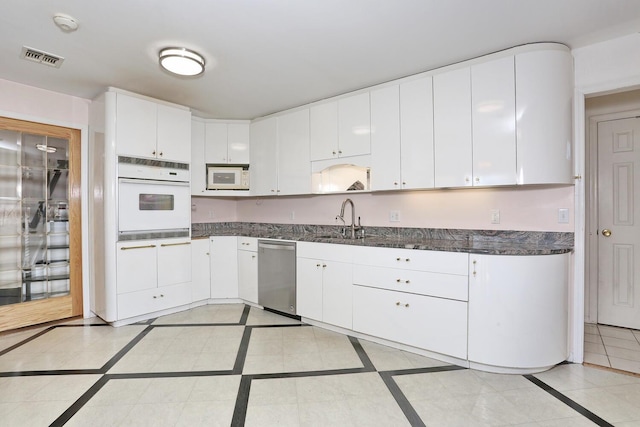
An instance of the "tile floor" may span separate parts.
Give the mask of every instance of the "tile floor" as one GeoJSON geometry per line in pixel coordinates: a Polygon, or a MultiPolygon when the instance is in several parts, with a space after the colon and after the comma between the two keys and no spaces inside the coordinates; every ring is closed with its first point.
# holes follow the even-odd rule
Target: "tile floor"
{"type": "Polygon", "coordinates": [[[591,324],[585,324],[585,345],[584,362],[592,364],[617,369],[634,373],[640,374],[640,331],[611,326],[591,324]]]}
{"type": "Polygon", "coordinates": [[[563,364],[538,375],[497,375],[463,368],[311,326],[289,318],[239,304],[205,306],[139,324],[114,328],[100,323],[99,319],[72,321],[46,327],[0,335],[0,426],[368,426],[631,426],[640,426],[640,377],[574,364],[563,364]]]}

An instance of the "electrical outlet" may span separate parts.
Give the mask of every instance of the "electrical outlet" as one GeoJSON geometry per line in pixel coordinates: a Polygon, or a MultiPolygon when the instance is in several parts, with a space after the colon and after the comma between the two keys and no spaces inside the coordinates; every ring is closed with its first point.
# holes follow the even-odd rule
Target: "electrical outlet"
{"type": "Polygon", "coordinates": [[[208,215],[209,219],[213,219],[215,215],[214,216],[214,212],[213,210],[209,210],[208,213],[208,215]]]}
{"type": "Polygon", "coordinates": [[[290,220],[294,220],[295,218],[295,211],[291,211],[289,216],[290,218],[290,220]]]}
{"type": "Polygon", "coordinates": [[[398,211],[390,211],[389,214],[389,221],[392,222],[400,222],[400,212],[398,211]]]}
{"type": "Polygon", "coordinates": [[[500,224],[500,211],[497,209],[493,209],[495,210],[491,210],[491,223],[494,224],[500,224]]]}
{"type": "Polygon", "coordinates": [[[558,223],[569,223],[569,209],[567,208],[559,208],[558,211],[558,223]]]}

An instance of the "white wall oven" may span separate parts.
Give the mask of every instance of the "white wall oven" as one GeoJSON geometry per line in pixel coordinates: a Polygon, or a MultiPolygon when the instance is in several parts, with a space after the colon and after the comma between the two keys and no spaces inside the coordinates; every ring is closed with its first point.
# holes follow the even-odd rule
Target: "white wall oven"
{"type": "Polygon", "coordinates": [[[191,218],[191,203],[189,165],[182,163],[143,159],[120,156],[118,164],[118,240],[137,240],[174,237],[186,237],[190,236],[191,218]]]}

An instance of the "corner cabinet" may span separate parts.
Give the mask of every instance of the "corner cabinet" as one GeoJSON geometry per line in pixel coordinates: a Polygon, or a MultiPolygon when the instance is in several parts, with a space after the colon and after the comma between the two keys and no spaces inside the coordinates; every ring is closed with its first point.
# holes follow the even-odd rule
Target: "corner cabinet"
{"type": "Polygon", "coordinates": [[[116,154],[121,155],[189,163],[191,159],[191,112],[185,107],[157,102],[120,91],[116,91],[116,154]]]}
{"type": "Polygon", "coordinates": [[[543,371],[565,360],[568,355],[568,254],[528,256],[507,256],[470,254],[468,358],[472,368],[503,373],[523,373],[543,371]]]}

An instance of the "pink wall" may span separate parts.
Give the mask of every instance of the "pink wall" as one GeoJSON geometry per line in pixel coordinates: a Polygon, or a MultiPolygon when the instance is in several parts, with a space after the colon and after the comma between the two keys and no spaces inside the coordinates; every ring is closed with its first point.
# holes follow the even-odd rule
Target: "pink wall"
{"type": "Polygon", "coordinates": [[[387,226],[478,229],[557,231],[570,232],[574,230],[573,222],[574,190],[573,186],[538,187],[443,190],[303,196],[266,198],[240,198],[234,203],[230,200],[214,200],[207,198],[192,198],[192,203],[196,205],[196,211],[192,213],[193,222],[216,222],[232,220],[251,222],[293,223],[300,224],[336,224],[335,217],[339,212],[342,201],[348,197],[354,201],[356,208],[356,216],[360,216],[363,226],[387,226]],[[558,208],[569,208],[569,224],[559,224],[557,220],[558,208]],[[494,208],[500,210],[501,224],[491,224],[491,212],[494,208]],[[389,210],[400,211],[400,222],[389,222],[389,210]],[[207,213],[210,208],[215,212],[213,218],[209,219],[207,213]],[[293,211],[294,220],[290,219],[293,211]]]}
{"type": "Polygon", "coordinates": [[[0,79],[0,115],[52,124],[60,125],[77,128],[82,128],[88,126],[88,117],[90,100],[71,96],[9,81],[0,79]]]}

